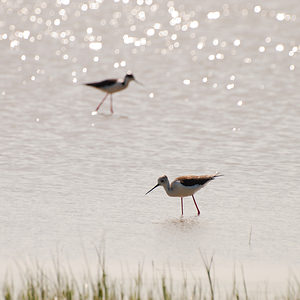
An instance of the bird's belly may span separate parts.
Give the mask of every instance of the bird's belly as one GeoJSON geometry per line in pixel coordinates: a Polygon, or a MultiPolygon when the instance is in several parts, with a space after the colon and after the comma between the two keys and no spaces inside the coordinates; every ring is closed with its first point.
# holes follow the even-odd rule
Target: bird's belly
{"type": "Polygon", "coordinates": [[[201,189],[202,186],[198,185],[190,186],[184,186],[181,184],[176,184],[173,188],[173,189],[169,195],[172,197],[186,197],[191,196],[197,192],[197,191],[201,189]]]}
{"type": "Polygon", "coordinates": [[[100,88],[101,90],[106,92],[109,93],[114,93],[122,90],[126,88],[126,86],[125,86],[121,83],[116,83],[116,84],[109,86],[105,86],[100,88]]]}

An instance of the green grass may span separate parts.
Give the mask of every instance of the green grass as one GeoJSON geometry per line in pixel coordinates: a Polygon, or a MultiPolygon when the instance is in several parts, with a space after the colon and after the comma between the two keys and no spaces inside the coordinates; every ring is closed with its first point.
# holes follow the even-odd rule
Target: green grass
{"type": "Polygon", "coordinates": [[[300,300],[300,284],[295,277],[286,284],[286,289],[278,294],[273,291],[263,292],[253,292],[249,294],[243,270],[242,268],[242,274],[237,283],[236,275],[233,276],[232,285],[229,291],[221,289],[216,283],[213,270],[213,258],[207,259],[202,256],[203,264],[203,276],[190,280],[183,270],[182,280],[172,279],[171,271],[167,274],[166,272],[158,271],[153,267],[152,274],[145,274],[140,266],[135,276],[129,275],[122,279],[118,278],[114,278],[107,273],[103,256],[99,261],[96,273],[93,276],[88,268],[83,274],[78,274],[74,275],[71,269],[67,271],[56,262],[51,270],[42,269],[37,263],[22,270],[19,268],[19,275],[22,280],[17,280],[7,279],[2,285],[2,292],[0,299],[11,300],[113,300],[117,299],[132,300],[185,300],[246,299],[265,299],[300,300]]]}

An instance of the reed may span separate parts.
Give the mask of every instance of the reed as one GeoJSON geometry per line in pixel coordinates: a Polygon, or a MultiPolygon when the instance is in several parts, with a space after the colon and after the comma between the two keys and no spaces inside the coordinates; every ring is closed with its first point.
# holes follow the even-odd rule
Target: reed
{"type": "MultiPolygon", "coordinates": [[[[56,262],[51,270],[47,270],[33,264],[32,268],[27,266],[26,270],[19,270],[20,274],[21,282],[17,284],[11,279],[2,283],[2,294],[0,299],[9,300],[176,300],[207,300],[224,299],[228,300],[235,299],[265,299],[300,300],[300,284],[296,277],[291,278],[287,283],[287,288],[278,295],[273,292],[267,292],[262,295],[253,293],[249,294],[243,268],[242,275],[240,279],[241,287],[237,284],[236,273],[234,276],[231,291],[229,294],[216,285],[213,269],[214,262],[212,257],[208,259],[202,255],[204,276],[197,278],[193,278],[192,282],[188,282],[187,276],[182,276],[182,280],[172,280],[171,270],[167,276],[164,272],[157,275],[152,275],[152,279],[148,279],[149,274],[145,274],[140,266],[136,275],[129,279],[130,275],[123,279],[116,279],[109,275],[107,271],[104,257],[100,258],[96,274],[92,275],[88,267],[80,280],[77,273],[75,277],[71,269],[67,271],[56,262]]],[[[152,273],[157,271],[154,267],[152,273]]]]}

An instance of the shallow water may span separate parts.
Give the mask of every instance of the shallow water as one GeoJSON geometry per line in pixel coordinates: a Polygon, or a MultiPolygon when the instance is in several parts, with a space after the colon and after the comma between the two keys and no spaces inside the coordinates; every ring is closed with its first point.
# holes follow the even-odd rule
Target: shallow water
{"type": "Polygon", "coordinates": [[[281,281],[300,268],[299,167],[300,156],[299,119],[299,29],[300,9],[297,1],[273,1],[260,6],[254,1],[202,1],[142,1],[37,1],[17,1],[1,0],[0,47],[1,51],[0,114],[1,135],[0,152],[1,173],[0,178],[0,260],[3,267],[30,257],[46,261],[57,251],[75,265],[82,261],[83,252],[94,257],[96,248],[105,249],[107,259],[116,267],[124,263],[134,267],[141,261],[155,261],[157,265],[185,266],[188,270],[197,270],[202,264],[200,252],[215,256],[219,273],[230,275],[235,264],[244,264],[249,280],[281,281]],[[193,202],[186,197],[184,218],[180,216],[180,199],[168,197],[161,188],[143,196],[155,184],[158,177],[166,173],[171,180],[180,175],[214,173],[216,170],[225,175],[211,183],[196,195],[202,215],[197,217],[193,202]],[[132,83],[125,91],[114,95],[114,115],[109,114],[109,100],[105,103],[97,116],[91,114],[105,94],[81,84],[113,77],[123,77],[127,70],[131,70],[144,87],[132,83]]]}

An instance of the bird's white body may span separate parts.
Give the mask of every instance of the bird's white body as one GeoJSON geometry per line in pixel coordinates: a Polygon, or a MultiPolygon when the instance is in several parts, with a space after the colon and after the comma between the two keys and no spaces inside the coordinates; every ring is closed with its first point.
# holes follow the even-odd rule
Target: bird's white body
{"type": "Polygon", "coordinates": [[[128,79],[126,76],[124,80],[124,81],[120,79],[111,80],[113,83],[101,86],[102,87],[97,87],[101,90],[110,94],[117,92],[118,92],[127,88],[131,79],[128,79]]]}
{"type": "Polygon", "coordinates": [[[122,81],[117,81],[114,85],[108,86],[104,86],[100,88],[101,90],[111,94],[122,90],[128,87],[128,82],[126,85],[121,82],[122,81]]]}
{"type": "Polygon", "coordinates": [[[186,197],[191,196],[201,189],[204,186],[202,185],[197,184],[190,186],[185,186],[182,184],[181,184],[179,180],[174,180],[170,185],[168,181],[168,184],[163,186],[167,194],[171,197],[186,197]]]}

